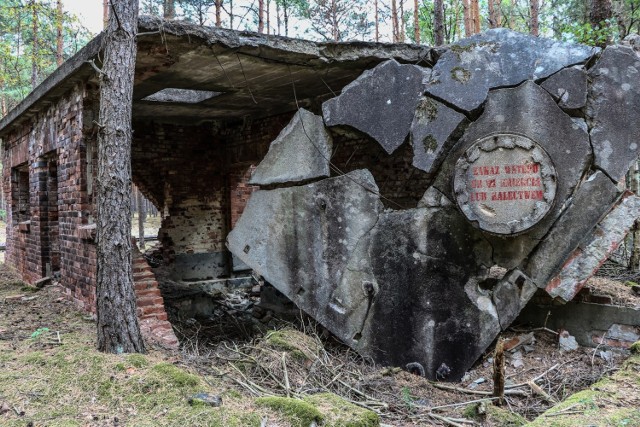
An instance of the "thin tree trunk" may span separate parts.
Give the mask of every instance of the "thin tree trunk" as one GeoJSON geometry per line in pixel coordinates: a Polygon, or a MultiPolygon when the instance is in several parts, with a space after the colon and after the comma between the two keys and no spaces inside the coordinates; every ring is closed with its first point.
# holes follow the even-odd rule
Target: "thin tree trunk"
{"type": "Polygon", "coordinates": [[[375,41],[379,43],[380,38],[379,37],[379,7],[378,0],[375,0],[374,4],[375,10],[375,41]]]}
{"type": "Polygon", "coordinates": [[[470,37],[473,33],[473,24],[471,8],[471,0],[463,0],[464,25],[465,29],[465,37],[470,37]]]}
{"type": "Polygon", "coordinates": [[[496,404],[501,406],[504,402],[505,376],[505,367],[504,344],[503,339],[498,338],[494,356],[493,375],[494,388],[492,397],[497,398],[496,404]]]}
{"type": "Polygon", "coordinates": [[[539,0],[530,0],[530,34],[535,36],[539,36],[539,0]]]}
{"type": "Polygon", "coordinates": [[[481,26],[479,8],[479,0],[471,0],[472,12],[473,29],[473,33],[476,34],[480,32],[481,30],[481,26]]]}
{"type": "Polygon", "coordinates": [[[266,34],[270,34],[270,26],[271,28],[270,21],[270,0],[266,0],[266,11],[265,9],[266,15],[266,28],[267,26],[266,34]]]}
{"type": "Polygon", "coordinates": [[[230,24],[229,28],[232,29],[233,29],[234,14],[233,11],[233,0],[228,0],[229,8],[229,16],[230,24]]]}
{"type": "Polygon", "coordinates": [[[396,0],[392,0],[392,24],[393,42],[395,43],[399,42],[399,28],[398,15],[396,3],[396,0]]]}
{"type": "Polygon", "coordinates": [[[436,46],[440,46],[444,44],[444,5],[443,0],[434,0],[434,42],[436,46]]]}
{"type": "Polygon", "coordinates": [[[63,12],[63,5],[62,0],[57,0],[56,19],[56,60],[58,67],[62,64],[64,60],[63,55],[63,21],[64,17],[63,12]]]}
{"type": "Polygon", "coordinates": [[[103,29],[106,29],[108,24],[109,16],[109,1],[111,0],[103,0],[103,29]]]}
{"type": "MultiPolygon", "coordinates": [[[[163,11],[163,17],[166,19],[174,19],[175,17],[175,4],[174,0],[164,0],[163,11]]],[[[127,1],[129,0],[124,0],[127,1]]]]}
{"type": "Polygon", "coordinates": [[[263,17],[264,13],[264,0],[258,0],[258,33],[263,33],[264,31],[264,21],[263,17]]]}
{"type": "Polygon", "coordinates": [[[38,37],[38,21],[37,6],[34,0],[30,3],[32,15],[32,31],[33,39],[32,43],[31,64],[31,85],[33,90],[37,86],[38,82],[38,52],[39,48],[38,37]]]}
{"type": "Polygon", "coordinates": [[[489,28],[496,28],[501,27],[501,0],[488,0],[489,18],[489,28]]]}
{"type": "Polygon", "coordinates": [[[145,352],[136,312],[136,299],[133,285],[131,247],[131,115],[133,84],[135,67],[138,0],[111,1],[111,12],[105,36],[104,59],[100,87],[100,104],[99,121],[101,125],[98,135],[97,216],[96,250],[97,254],[97,346],[100,351],[115,353],[145,352]]]}
{"type": "Polygon", "coordinates": [[[339,41],[340,35],[339,28],[337,20],[337,9],[336,0],[332,0],[331,5],[331,11],[332,31],[333,41],[339,41]]]}
{"type": "Polygon", "coordinates": [[[138,244],[140,249],[145,249],[145,240],[144,225],[146,218],[146,213],[144,201],[142,194],[136,186],[136,201],[138,217],[138,244]]]}
{"type": "Polygon", "coordinates": [[[221,13],[223,0],[215,0],[215,26],[217,27],[221,27],[221,13]]]}
{"type": "Polygon", "coordinates": [[[277,0],[275,4],[276,6],[276,13],[277,29],[277,33],[280,37],[281,33],[281,19],[279,2],[277,0]]]}
{"type": "Polygon", "coordinates": [[[416,44],[420,44],[420,34],[419,15],[419,5],[418,0],[414,0],[414,40],[416,44]]]}
{"type": "Polygon", "coordinates": [[[399,0],[399,10],[400,8],[399,20],[400,24],[399,39],[400,42],[404,42],[406,37],[405,36],[405,26],[404,5],[404,0],[399,0]]]}
{"type": "Polygon", "coordinates": [[[288,36],[288,28],[289,30],[288,23],[289,15],[288,10],[288,6],[287,1],[284,1],[283,4],[283,16],[284,20],[285,36],[288,36]]]}

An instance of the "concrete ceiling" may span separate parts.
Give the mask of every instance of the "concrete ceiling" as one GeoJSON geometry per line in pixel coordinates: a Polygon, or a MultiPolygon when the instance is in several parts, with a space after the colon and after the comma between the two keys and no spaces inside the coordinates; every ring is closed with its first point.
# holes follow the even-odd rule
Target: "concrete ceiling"
{"type": "MultiPolygon", "coordinates": [[[[361,42],[323,43],[214,28],[202,27],[189,23],[142,16],[139,21],[138,48],[134,89],[133,120],[191,123],[232,118],[263,117],[294,110],[299,106],[314,109],[323,101],[338,94],[345,85],[352,81],[365,70],[386,59],[395,59],[402,62],[429,65],[433,63],[437,52],[426,46],[361,42]],[[198,102],[161,102],[144,99],[166,88],[221,92],[217,96],[198,102]]],[[[78,82],[96,78],[96,72],[88,61],[93,60],[99,68],[102,33],[59,68],[0,121],[0,137],[15,125],[26,120],[53,103],[78,82]]]]}

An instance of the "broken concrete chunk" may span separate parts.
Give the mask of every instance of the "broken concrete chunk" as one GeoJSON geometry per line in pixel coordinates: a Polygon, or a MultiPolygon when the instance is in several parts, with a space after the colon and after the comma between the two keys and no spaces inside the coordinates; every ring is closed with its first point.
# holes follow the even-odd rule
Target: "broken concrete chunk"
{"type": "Polygon", "coordinates": [[[353,82],[344,88],[341,95],[325,102],[322,108],[326,125],[330,126],[341,125],[347,125],[355,128],[367,134],[373,138],[390,154],[404,142],[409,132],[414,113],[424,89],[423,79],[430,71],[414,65],[400,64],[393,60],[389,60],[370,70],[366,71],[353,82]]]}
{"type": "Polygon", "coordinates": [[[559,346],[561,351],[567,352],[577,350],[579,346],[574,336],[570,335],[568,331],[562,330],[559,335],[559,346]]]}
{"type": "Polygon", "coordinates": [[[441,207],[447,207],[453,204],[447,197],[434,187],[429,187],[419,202],[417,207],[421,208],[422,207],[434,208],[441,207]]]}
{"type": "Polygon", "coordinates": [[[283,183],[294,183],[321,177],[326,177],[330,176],[329,161],[332,150],[332,143],[331,138],[325,129],[323,119],[304,109],[299,109],[290,122],[280,133],[276,139],[272,142],[268,152],[251,176],[249,183],[255,185],[267,185],[283,183]]]}
{"type": "Polygon", "coordinates": [[[533,282],[520,271],[514,270],[509,273],[501,280],[497,284],[492,291],[492,300],[495,305],[501,328],[505,330],[508,328],[538,289],[533,282]]]}
{"type": "Polygon", "coordinates": [[[592,232],[570,256],[560,272],[548,284],[545,289],[551,297],[558,297],[567,302],[572,300],[586,282],[608,258],[613,251],[617,248],[633,225],[636,219],[640,217],[640,198],[630,193],[626,193],[623,198],[604,218],[592,232]]]}
{"type": "Polygon", "coordinates": [[[354,336],[361,329],[366,315],[370,292],[375,292],[376,284],[365,274],[368,255],[367,237],[378,220],[378,215],[382,208],[373,176],[367,170],[357,170],[343,176],[297,187],[269,190],[260,190],[253,193],[243,214],[228,237],[227,243],[229,250],[309,314],[315,318],[347,344],[352,344],[354,336]],[[354,269],[359,267],[363,271],[362,282],[341,283],[348,266],[354,269]],[[345,284],[347,289],[336,289],[345,284]],[[343,298],[343,294],[348,294],[350,299],[343,298]],[[366,245],[364,250],[360,247],[361,243],[366,245]]]}
{"type": "Polygon", "coordinates": [[[565,43],[523,34],[500,28],[490,30],[455,43],[443,54],[434,67],[432,77],[426,91],[435,97],[466,111],[474,111],[484,102],[490,89],[507,86],[514,86],[528,79],[533,80],[546,77],[570,65],[586,62],[598,49],[585,46],[565,43]]]}
{"type": "Polygon", "coordinates": [[[608,46],[595,65],[589,72],[591,82],[587,105],[587,116],[591,129],[591,139],[595,154],[595,164],[616,181],[621,180],[640,153],[640,142],[638,138],[640,134],[640,67],[640,58],[629,46],[608,46]]]}
{"type": "Polygon", "coordinates": [[[461,135],[468,122],[465,116],[439,102],[427,97],[423,97],[416,111],[411,127],[411,142],[414,154],[413,161],[413,166],[428,173],[435,172],[450,149],[461,135]]]}
{"type": "Polygon", "coordinates": [[[545,287],[549,281],[559,270],[565,261],[578,246],[580,242],[596,225],[609,210],[611,206],[620,195],[614,183],[603,173],[598,171],[581,184],[575,192],[568,207],[544,239],[529,258],[525,267],[525,271],[539,287],[545,287]]]}
{"type": "Polygon", "coordinates": [[[379,289],[374,299],[369,320],[363,330],[361,344],[365,353],[382,363],[403,367],[410,363],[420,363],[427,377],[434,379],[438,370],[443,364],[448,367],[447,380],[459,379],[476,359],[493,340],[500,329],[497,318],[492,313],[491,300],[478,302],[468,297],[464,284],[472,278],[476,257],[471,249],[481,240],[478,234],[461,216],[454,207],[436,209],[415,209],[382,213],[376,229],[370,251],[373,270],[379,289]],[[459,351],[461,341],[465,343],[465,351],[459,351]]]}
{"type": "Polygon", "coordinates": [[[571,110],[580,109],[586,105],[587,97],[587,73],[580,67],[571,67],[562,70],[551,76],[540,85],[551,94],[554,98],[558,100],[558,104],[561,108],[571,110]]]}

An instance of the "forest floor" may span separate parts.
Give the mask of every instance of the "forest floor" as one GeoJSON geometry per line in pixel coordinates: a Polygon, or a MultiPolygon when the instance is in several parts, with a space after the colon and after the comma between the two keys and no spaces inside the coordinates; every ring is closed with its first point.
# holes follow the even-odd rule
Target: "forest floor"
{"type": "Polygon", "coordinates": [[[40,290],[28,287],[3,265],[0,272],[0,426],[250,426],[279,427],[319,425],[332,426],[420,426],[439,425],[520,426],[537,418],[534,426],[640,426],[640,357],[585,348],[561,353],[555,332],[546,330],[508,330],[504,339],[531,335],[534,339],[506,354],[506,402],[501,408],[491,404],[493,348],[489,349],[460,383],[435,383],[400,370],[377,366],[362,359],[309,321],[259,320],[220,299],[220,316],[207,319],[181,319],[171,316],[183,346],[178,353],[151,347],[146,355],[108,355],[95,351],[95,321],[65,300],[57,284],[40,290]],[[221,398],[221,407],[210,407],[200,397],[191,400],[198,392],[221,398]]]}

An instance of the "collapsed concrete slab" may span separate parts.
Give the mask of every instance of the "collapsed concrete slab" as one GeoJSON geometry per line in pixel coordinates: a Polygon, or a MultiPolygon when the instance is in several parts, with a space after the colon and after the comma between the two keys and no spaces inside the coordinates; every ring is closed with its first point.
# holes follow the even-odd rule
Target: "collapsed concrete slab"
{"type": "Polygon", "coordinates": [[[544,81],[541,85],[544,89],[548,91],[552,96],[558,100],[558,105],[562,108],[568,110],[574,110],[582,108],[586,105],[587,97],[587,74],[582,67],[569,67],[561,70],[544,81]]]}
{"type": "Polygon", "coordinates": [[[323,115],[327,126],[346,125],[356,128],[374,138],[390,154],[404,142],[409,132],[416,107],[424,90],[423,80],[429,76],[430,69],[406,64],[401,64],[391,59],[364,73],[356,80],[345,88],[340,96],[331,99],[323,104],[323,115]]]}
{"type": "Polygon", "coordinates": [[[461,135],[468,122],[464,115],[428,97],[424,97],[418,106],[411,126],[410,138],[413,149],[413,166],[428,173],[434,173],[443,161],[445,156],[461,135]]]}
{"type": "Polygon", "coordinates": [[[517,85],[528,79],[533,80],[547,77],[568,66],[585,62],[598,51],[594,48],[565,43],[518,33],[503,28],[490,30],[455,43],[445,52],[434,67],[431,79],[426,90],[431,95],[467,112],[474,111],[485,101],[488,91],[494,88],[517,85]]]}
{"type": "Polygon", "coordinates": [[[255,170],[252,175],[249,183],[253,185],[269,185],[290,182],[300,182],[322,177],[328,177],[330,173],[329,164],[332,148],[331,138],[325,130],[322,118],[304,109],[299,109],[291,121],[271,144],[268,152],[263,160],[255,170]]]}
{"type": "MultiPolygon", "coordinates": [[[[498,30],[461,42],[446,50],[434,67],[434,77],[425,90],[423,78],[431,71],[388,61],[361,75],[339,96],[323,103],[323,115],[336,151],[362,168],[378,168],[385,155],[380,148],[374,157],[359,152],[374,140],[391,154],[411,135],[411,148],[405,145],[388,159],[402,152],[405,163],[391,164],[392,189],[415,185],[415,176],[428,177],[421,183],[426,190],[415,206],[392,205],[397,209],[382,209],[384,199],[369,169],[361,169],[304,185],[291,181],[281,184],[289,187],[256,191],[228,239],[229,250],[355,350],[383,364],[417,367],[430,379],[458,380],[498,335],[512,323],[540,287],[551,295],[569,299],[616,246],[640,212],[640,198],[627,196],[616,205],[621,193],[609,171],[597,167],[589,137],[594,131],[594,120],[584,121],[586,95],[595,96],[583,69],[570,66],[588,61],[596,50],[581,46],[569,45],[498,30]],[[348,125],[366,134],[344,132],[338,125],[348,125]],[[464,70],[461,65],[475,67],[473,73],[464,70]]],[[[268,173],[277,171],[268,157],[258,168],[268,173]]],[[[590,104],[601,108],[614,100],[606,97],[590,104]]]]}
{"type": "Polygon", "coordinates": [[[640,88],[638,84],[640,77],[640,57],[632,48],[624,46],[611,46],[606,48],[599,60],[589,72],[589,76],[592,81],[590,86],[587,109],[587,115],[591,129],[590,135],[596,158],[594,163],[616,181],[621,180],[628,170],[631,164],[640,154],[640,143],[638,139],[640,132],[640,88]]]}
{"type": "Polygon", "coordinates": [[[640,215],[640,198],[630,193],[626,193],[621,201],[598,224],[595,231],[589,235],[571,255],[558,275],[549,281],[545,289],[550,296],[560,298],[565,301],[571,301],[584,285],[588,278],[592,276],[613,251],[617,248],[640,215]]]}

